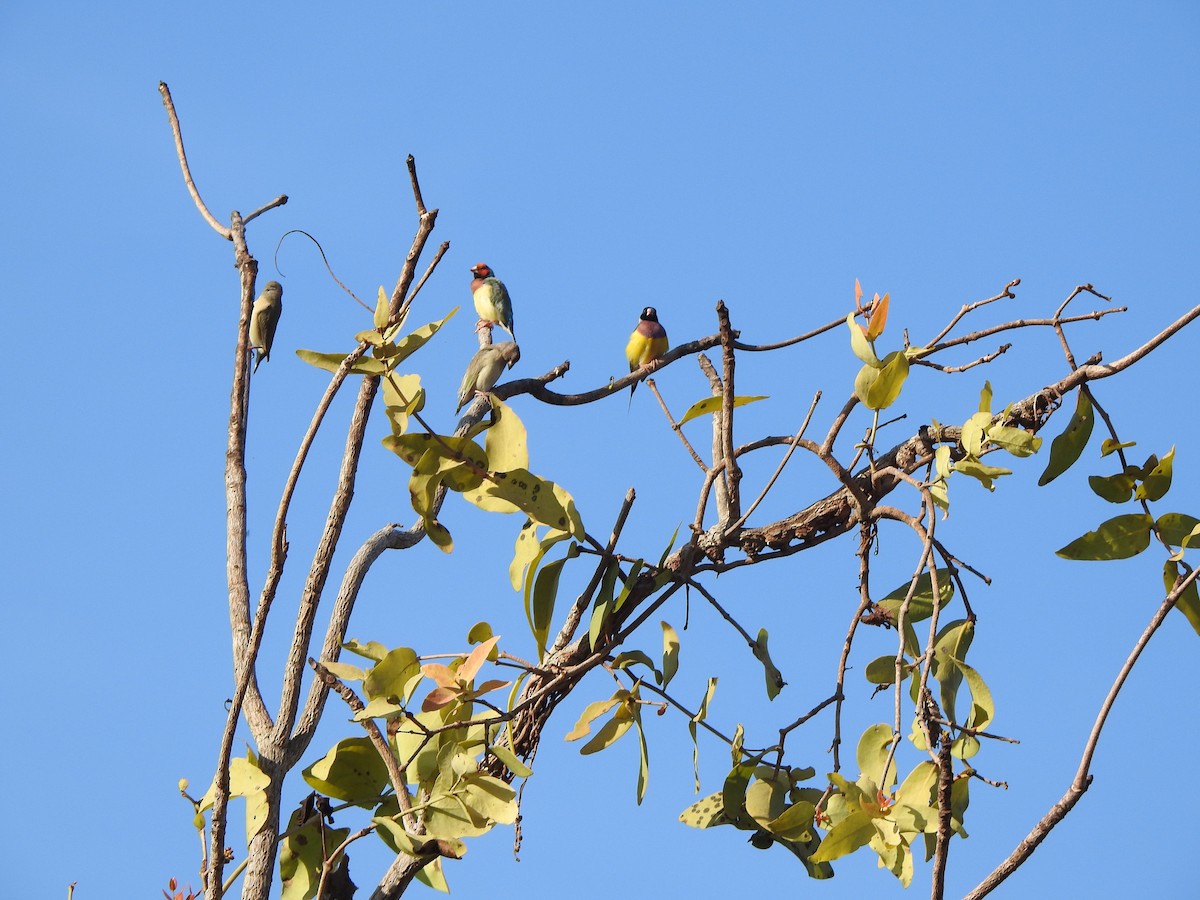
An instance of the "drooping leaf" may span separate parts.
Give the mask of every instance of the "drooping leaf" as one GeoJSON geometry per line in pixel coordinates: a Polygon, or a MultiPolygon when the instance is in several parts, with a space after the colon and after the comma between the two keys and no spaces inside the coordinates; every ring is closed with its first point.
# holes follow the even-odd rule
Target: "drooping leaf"
{"type": "Polygon", "coordinates": [[[887,761],[890,748],[893,742],[893,731],[891,726],[880,723],[868,727],[861,736],[857,748],[856,757],[860,773],[868,777],[883,791],[887,791],[896,779],[896,769],[894,765],[890,766],[885,780],[884,766],[887,761]]]}
{"type": "Polygon", "coordinates": [[[620,573],[618,563],[614,560],[610,560],[602,578],[600,589],[593,606],[588,632],[589,638],[589,647],[596,648],[600,633],[608,617],[614,598],[616,580],[620,573]]]}
{"type": "Polygon", "coordinates": [[[751,648],[754,655],[764,667],[767,695],[772,701],[786,684],[781,673],[771,660],[768,650],[768,631],[761,627],[755,641],[751,648]]]}
{"type": "MultiPolygon", "coordinates": [[[[1191,584],[1180,594],[1176,601],[1175,608],[1184,615],[1196,633],[1200,636],[1200,591],[1197,586],[1197,581],[1193,580],[1191,584]]],[[[1177,561],[1169,560],[1164,564],[1163,579],[1165,588],[1168,594],[1173,590],[1180,573],[1180,568],[1177,561]]]]}
{"type": "MultiPolygon", "coordinates": [[[[680,426],[694,419],[720,411],[723,407],[723,398],[719,396],[713,396],[694,403],[685,413],[679,422],[680,426]]],[[[732,404],[734,408],[769,398],[766,396],[734,396],[732,404]]]]}
{"type": "Polygon", "coordinates": [[[493,636],[493,630],[491,625],[485,621],[481,621],[474,624],[468,633],[467,638],[468,642],[473,644],[482,642],[487,640],[493,636]]]}
{"type": "Polygon", "coordinates": [[[639,765],[636,792],[637,805],[641,805],[645,795],[648,784],[649,771],[648,756],[648,747],[639,712],[634,714],[634,720],[639,740],[639,765]]]}
{"type": "Polygon", "coordinates": [[[700,776],[698,766],[698,751],[697,726],[707,718],[708,706],[714,694],[719,679],[713,677],[709,677],[705,694],[695,714],[689,721],[688,727],[693,743],[693,760],[695,787],[697,793],[700,788],[700,776]]]}
{"type": "Polygon", "coordinates": [[[566,557],[548,564],[538,573],[532,593],[532,605],[527,611],[532,632],[537,643],[539,660],[544,657],[557,594],[560,576],[566,561],[579,555],[579,546],[573,540],[568,547],[566,557]]]}
{"type": "Polygon", "coordinates": [[[665,689],[677,671],[680,646],[679,638],[674,628],[665,621],[662,620],[663,642],[662,680],[661,686],[665,689]]]}
{"type": "Polygon", "coordinates": [[[1151,537],[1150,530],[1154,519],[1143,513],[1120,515],[1104,522],[1094,531],[1090,531],[1056,552],[1061,558],[1079,560],[1106,560],[1130,558],[1144,551],[1149,545],[1151,537]]]}
{"type": "Polygon", "coordinates": [[[514,776],[520,778],[528,778],[534,771],[510,749],[502,744],[496,744],[490,747],[490,752],[505,765],[514,776]]]}
{"type": "Polygon", "coordinates": [[[989,412],[976,412],[963,425],[960,440],[967,455],[976,460],[982,455],[985,438],[985,429],[990,425],[991,417],[989,412]]]}
{"type": "Polygon", "coordinates": [[[1064,472],[1077,461],[1087,444],[1093,429],[1094,417],[1092,405],[1085,391],[1080,389],[1077,395],[1076,408],[1065,430],[1052,441],[1048,464],[1039,479],[1039,487],[1048,484],[1064,472]]]}

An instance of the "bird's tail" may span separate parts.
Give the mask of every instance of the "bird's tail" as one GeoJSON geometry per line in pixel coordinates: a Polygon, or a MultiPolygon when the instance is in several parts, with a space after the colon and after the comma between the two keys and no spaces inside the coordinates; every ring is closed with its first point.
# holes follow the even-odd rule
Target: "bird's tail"
{"type": "Polygon", "coordinates": [[[256,373],[258,367],[268,356],[259,348],[252,348],[252,354],[255,358],[254,367],[253,365],[252,373],[256,373]]]}

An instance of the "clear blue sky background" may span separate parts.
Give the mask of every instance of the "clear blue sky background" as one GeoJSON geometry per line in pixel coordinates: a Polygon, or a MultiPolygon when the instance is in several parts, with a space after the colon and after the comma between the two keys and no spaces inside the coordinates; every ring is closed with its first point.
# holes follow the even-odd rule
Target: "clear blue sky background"
{"type": "MultiPolygon", "coordinates": [[[[175,781],[186,775],[199,792],[211,777],[230,679],[224,572],[223,450],[238,296],[231,249],[202,222],[185,193],[156,83],[171,84],[199,188],[220,219],[287,193],[292,201],[251,224],[250,248],[287,293],[276,353],[255,379],[249,448],[253,586],[261,583],[274,500],[325,377],[293,356],[296,347],[346,351],[365,317],[327,278],[311,245],[280,234],[301,227],[320,238],[339,276],[365,298],[394,283],[415,224],[403,158],[416,155],[427,203],[442,209],[434,239],[452,243],[415,316],[423,322],[469,301],[467,267],[486,259],[512,289],[525,376],[571,359],[565,390],[588,390],[625,371],[622,347],[642,305],[656,305],[674,343],[715,332],[714,302],[723,297],[747,341],[778,341],[847,313],[854,283],[892,295],[891,349],[903,325],[920,344],[963,305],[1023,279],[1017,299],[982,311],[975,324],[1049,315],[1077,283],[1092,282],[1130,312],[1071,329],[1076,355],[1116,358],[1195,303],[1199,14],[1194,4],[823,5],[618,2],[188,6],[9,3],[0,14],[5,372],[3,599],[7,652],[0,755],[4,897],[61,897],[72,880],[81,899],[155,896],[170,875],[195,882],[197,841],[175,781]]],[[[1023,743],[987,746],[975,765],[1009,791],[974,786],[967,840],[954,843],[948,895],[960,896],[1002,859],[1068,786],[1097,705],[1159,599],[1161,553],[1120,564],[1066,563],[1051,552],[1116,511],[1086,490],[1086,473],[1112,470],[1092,450],[1084,464],[1045,490],[1034,487],[1044,460],[1019,461],[994,495],[958,482],[940,537],[995,581],[973,589],[980,630],[971,656],[997,696],[996,730],[1023,743]]],[[[816,897],[901,892],[866,854],[840,863],[835,881],[810,885],[788,853],[754,851],[737,831],[683,829],[674,816],[694,798],[685,720],[651,719],[651,793],[636,809],[634,741],[587,759],[560,741],[582,704],[612,690],[599,676],[552,722],[525,795],[525,845],[517,865],[505,828],[477,841],[448,874],[457,896],[569,893],[576,898],[802,890],[816,897]]],[[[1153,883],[1159,896],[1193,895],[1196,662],[1200,639],[1173,614],[1118,701],[1087,798],[998,896],[1127,896],[1153,883]]],[[[831,693],[838,651],[856,601],[852,540],[730,577],[711,586],[748,628],[767,627],[789,687],[769,706],[745,646],[694,596],[676,691],[694,705],[708,675],[720,675],[713,723],[746,722],[752,746],[831,693]]],[[[592,532],[606,536],[627,486],[639,490],[624,552],[655,556],[694,510],[699,478],[644,387],[627,414],[625,399],[565,411],[517,398],[537,470],[571,488],[592,532]]],[[[486,617],[517,654],[532,648],[506,569],[518,523],[450,499],[442,516],[459,543],[452,558],[427,545],[382,559],[367,583],[350,633],[431,653],[460,649],[470,624],[486,617]]],[[[1193,328],[1097,394],[1141,454],[1178,447],[1176,487],[1158,509],[1198,512],[1193,328]]],[[[739,392],[771,395],[739,419],[739,439],[794,432],[815,390],[826,392],[813,426],[823,431],[849,392],[857,366],[842,332],[739,365],[739,392]]],[[[989,377],[999,408],[1062,376],[1066,367],[1051,333],[1026,329],[996,365],[952,377],[916,371],[882,440],[899,439],[927,417],[964,421],[989,377]]],[[[328,503],[349,399],[341,399],[321,440],[291,518],[292,565],[276,613],[293,603],[328,503]]],[[[386,521],[410,522],[404,466],[377,445],[385,424],[374,420],[341,561],[386,521]]],[[[469,307],[417,358],[435,425],[452,429],[453,391],[473,345],[469,307]]],[[[855,647],[846,734],[890,718],[890,700],[870,698],[861,667],[894,647],[894,634],[870,630],[855,647]]],[[[823,467],[798,460],[757,518],[795,509],[833,489],[823,467]]],[[[917,545],[899,529],[885,530],[875,568],[881,594],[907,576],[917,545]]],[[[680,361],[656,379],[677,414],[707,390],[692,360],[680,361]]],[[[793,735],[795,762],[828,769],[829,714],[793,735]]],[[[701,746],[705,793],[719,789],[729,755],[712,740],[701,746]]],[[[363,841],[351,853],[363,897],[385,860],[363,841]]],[[[333,705],[311,758],[352,729],[333,705]]],[[[263,653],[276,659],[290,630],[281,617],[263,653]]],[[[778,454],[748,466],[747,484],[762,484],[778,454]]],[[[928,893],[928,867],[919,864],[912,896],[928,893]]],[[[682,629],[679,603],[662,615],[682,629]]],[[[654,622],[640,645],[657,650],[654,622]]]]}

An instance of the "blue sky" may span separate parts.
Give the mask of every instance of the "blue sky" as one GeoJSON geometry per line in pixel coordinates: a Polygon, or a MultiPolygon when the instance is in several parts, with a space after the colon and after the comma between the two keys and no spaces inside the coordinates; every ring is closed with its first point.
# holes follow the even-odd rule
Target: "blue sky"
{"type": "MultiPolygon", "coordinates": [[[[7,408],[3,596],[10,648],[0,772],[9,813],[0,833],[12,859],[0,879],[6,897],[58,896],[75,880],[78,899],[154,895],[171,875],[194,882],[197,843],[176,780],[209,781],[230,684],[224,573],[223,447],[238,295],[231,251],[195,213],[180,177],[156,83],[171,84],[199,189],[220,219],[288,193],[291,202],[250,225],[250,248],[286,293],[276,352],[256,378],[249,444],[252,585],[261,583],[273,503],[325,377],[293,356],[293,349],[347,350],[364,314],[331,284],[310,244],[280,234],[300,227],[319,237],[339,276],[365,298],[394,283],[415,224],[403,158],[412,153],[450,253],[422,295],[421,322],[468,302],[469,265],[486,259],[512,290],[525,376],[571,359],[564,390],[588,390],[625,371],[621,350],[642,306],[655,304],[674,343],[715,332],[714,302],[723,298],[747,341],[777,341],[846,314],[856,277],[868,293],[891,291],[893,331],[929,337],[961,306],[1023,279],[1016,299],[981,311],[976,324],[1050,315],[1076,284],[1091,282],[1130,311],[1071,330],[1076,356],[1118,357],[1194,303],[1200,14],[1192,4],[826,5],[617,2],[589,8],[566,4],[283,5],[167,11],[160,5],[9,4],[0,15],[0,155],[5,161],[2,241],[7,408]]],[[[1095,453],[1049,488],[1035,488],[1043,460],[1019,461],[994,495],[960,483],[939,534],[994,583],[971,594],[980,621],[972,658],[997,696],[996,730],[1023,742],[986,748],[976,765],[1010,790],[974,792],[966,840],[952,849],[948,895],[962,895],[1003,858],[1068,785],[1097,705],[1158,600],[1160,557],[1093,565],[1061,561],[1051,552],[1114,512],[1086,489],[1085,474],[1105,470],[1095,453]]],[[[791,887],[804,873],[787,853],[756,851],[727,829],[698,833],[674,822],[693,797],[687,723],[670,715],[651,722],[651,794],[635,808],[633,741],[589,759],[559,741],[582,704],[612,690],[599,676],[553,722],[525,794],[525,845],[517,865],[504,829],[477,841],[448,875],[457,896],[548,891],[568,878],[575,897],[791,887]]],[[[1149,868],[1164,897],[1192,891],[1193,830],[1185,810],[1196,741],[1195,634],[1173,614],[1118,701],[1087,797],[998,896],[1063,893],[1113,897],[1144,889],[1149,868]]],[[[854,547],[846,541],[710,585],[749,628],[767,627],[789,686],[768,708],[757,671],[735,636],[694,596],[677,690],[694,704],[708,675],[721,675],[712,718],[764,737],[826,696],[855,597],[854,547]]],[[[519,397],[536,471],[569,487],[593,533],[606,535],[627,486],[639,491],[624,551],[655,556],[694,510],[698,476],[644,388],[634,398],[559,411],[519,397]]],[[[533,646],[505,572],[518,524],[451,499],[443,516],[459,545],[452,558],[427,545],[382,559],[367,583],[350,634],[432,653],[461,649],[469,625],[486,617],[519,654],[533,646]]],[[[1178,447],[1175,488],[1160,508],[1196,513],[1198,438],[1187,385],[1197,338],[1193,328],[1097,394],[1141,454],[1178,447]]],[[[823,430],[850,391],[857,364],[842,332],[739,365],[739,392],[772,396],[739,419],[740,439],[795,431],[814,391],[825,391],[814,425],[823,430]]],[[[1051,332],[1025,330],[996,365],[955,376],[915,373],[885,441],[928,419],[964,421],[988,377],[999,407],[1061,377],[1066,368],[1051,332]]],[[[293,601],[328,503],[348,402],[341,398],[300,490],[289,531],[294,562],[281,595],[293,601]]],[[[404,467],[378,445],[384,422],[373,425],[343,556],[384,522],[410,522],[404,467]]],[[[473,344],[468,306],[418,358],[434,424],[451,430],[454,391],[473,344]]],[[[847,733],[889,718],[890,701],[870,700],[860,667],[893,647],[891,634],[868,633],[856,650],[847,733]]],[[[833,489],[822,467],[798,460],[760,515],[795,509],[833,489]]],[[[868,859],[852,858],[811,894],[842,897],[901,890],[868,859]]],[[[873,565],[884,592],[906,577],[917,551],[908,535],[892,531],[873,565]]],[[[676,415],[707,389],[687,359],[656,376],[676,415]]],[[[824,771],[832,727],[826,717],[796,736],[798,755],[824,771]]],[[[701,747],[705,793],[718,789],[729,756],[714,742],[701,747]]],[[[362,841],[352,854],[356,882],[369,887],[382,857],[362,841]]],[[[311,755],[353,731],[333,710],[311,755]]],[[[281,618],[264,651],[279,654],[289,628],[281,618]]],[[[748,481],[769,476],[775,456],[748,467],[748,481]]],[[[920,866],[911,894],[928,893],[928,867],[920,866]]],[[[662,615],[681,629],[686,611],[677,603],[662,615]]]]}

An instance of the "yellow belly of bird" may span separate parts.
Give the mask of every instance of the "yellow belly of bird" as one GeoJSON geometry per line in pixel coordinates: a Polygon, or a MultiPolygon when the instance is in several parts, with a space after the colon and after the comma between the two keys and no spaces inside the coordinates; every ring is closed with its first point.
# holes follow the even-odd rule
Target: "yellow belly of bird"
{"type": "Polygon", "coordinates": [[[500,315],[493,298],[493,289],[491,285],[484,285],[473,292],[473,301],[478,315],[483,319],[494,322],[499,321],[500,315]]]}

